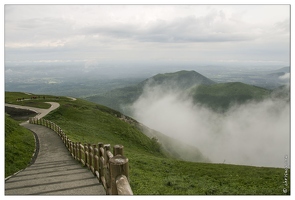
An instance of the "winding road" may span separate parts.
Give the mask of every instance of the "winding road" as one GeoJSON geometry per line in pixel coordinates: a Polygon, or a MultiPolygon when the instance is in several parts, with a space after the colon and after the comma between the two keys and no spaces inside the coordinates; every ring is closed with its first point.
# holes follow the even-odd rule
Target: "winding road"
{"type": "MultiPolygon", "coordinates": [[[[105,191],[103,187],[92,173],[86,168],[81,166],[79,162],[72,158],[61,139],[55,132],[50,129],[40,125],[29,124],[28,121],[20,124],[35,133],[36,139],[36,144],[39,146],[36,159],[31,165],[5,180],[5,195],[82,195],[104,195],[105,191]]],[[[42,109],[31,107],[14,105],[10,104],[4,104],[7,106],[22,109],[28,109],[38,113],[36,117],[41,118],[43,117],[53,110],[59,107],[59,103],[55,102],[46,102],[52,105],[49,109],[42,109]]]]}
{"type": "Polygon", "coordinates": [[[37,113],[39,113],[35,116],[39,119],[45,116],[52,111],[56,109],[60,106],[60,104],[56,102],[44,102],[49,104],[52,106],[48,109],[44,109],[32,107],[17,105],[11,104],[7,104],[6,102],[5,106],[10,107],[21,109],[24,109],[33,111],[37,113]]]}

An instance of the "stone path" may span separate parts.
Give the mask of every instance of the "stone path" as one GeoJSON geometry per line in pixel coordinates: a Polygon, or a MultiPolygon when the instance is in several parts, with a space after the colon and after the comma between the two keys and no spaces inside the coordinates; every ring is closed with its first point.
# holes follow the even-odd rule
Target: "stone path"
{"type": "MultiPolygon", "coordinates": [[[[26,122],[21,125],[32,131],[37,135],[39,143],[39,151],[36,159],[34,163],[22,171],[11,177],[5,181],[5,195],[104,195],[105,191],[103,187],[92,173],[86,168],[81,166],[79,162],[72,158],[61,139],[55,132],[50,129],[40,125],[36,125],[26,122]]],[[[39,116],[42,114],[42,111],[39,116]]]]}

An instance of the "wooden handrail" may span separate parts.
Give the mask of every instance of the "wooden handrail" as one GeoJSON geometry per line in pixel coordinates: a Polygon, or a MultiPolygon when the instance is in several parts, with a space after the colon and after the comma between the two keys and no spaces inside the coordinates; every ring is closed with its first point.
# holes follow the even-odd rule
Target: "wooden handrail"
{"type": "Polygon", "coordinates": [[[133,193],[129,183],[129,159],[123,156],[123,145],[115,145],[113,148],[113,153],[111,152],[111,148],[110,144],[105,144],[101,143],[95,144],[89,144],[85,143],[84,145],[80,142],[75,142],[71,141],[58,125],[48,120],[42,119],[44,118],[39,119],[34,117],[35,118],[29,118],[29,123],[34,124],[42,125],[47,127],[51,129],[58,134],[73,158],[81,162],[83,166],[87,166],[91,172],[95,175],[105,188],[107,194],[112,195],[133,195],[133,193]]]}

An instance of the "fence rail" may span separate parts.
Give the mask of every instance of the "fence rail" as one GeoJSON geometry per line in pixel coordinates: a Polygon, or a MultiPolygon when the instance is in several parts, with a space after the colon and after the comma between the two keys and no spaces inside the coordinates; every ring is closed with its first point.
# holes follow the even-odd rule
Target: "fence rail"
{"type": "Polygon", "coordinates": [[[29,123],[34,124],[46,126],[54,131],[59,135],[66,147],[69,151],[74,159],[75,159],[82,163],[82,165],[88,167],[89,170],[97,177],[99,181],[104,187],[106,191],[106,194],[113,195],[133,195],[133,193],[129,183],[129,169],[128,158],[124,157],[123,152],[123,145],[114,145],[112,154],[110,144],[102,144],[104,143],[93,144],[85,143],[84,145],[79,142],[75,142],[71,141],[58,125],[48,120],[42,118],[40,119],[34,117],[29,119],[29,123]]]}

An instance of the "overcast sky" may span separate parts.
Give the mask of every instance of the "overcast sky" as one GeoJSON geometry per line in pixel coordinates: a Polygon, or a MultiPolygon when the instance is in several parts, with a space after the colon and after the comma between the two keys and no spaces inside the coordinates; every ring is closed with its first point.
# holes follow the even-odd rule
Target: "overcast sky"
{"type": "Polygon", "coordinates": [[[84,65],[98,65],[102,63],[126,63],[130,62],[141,63],[185,63],[255,65],[290,66],[290,5],[284,5],[5,5],[4,15],[5,53],[5,65],[22,65],[46,63],[57,64],[80,63],[84,65]]]}

